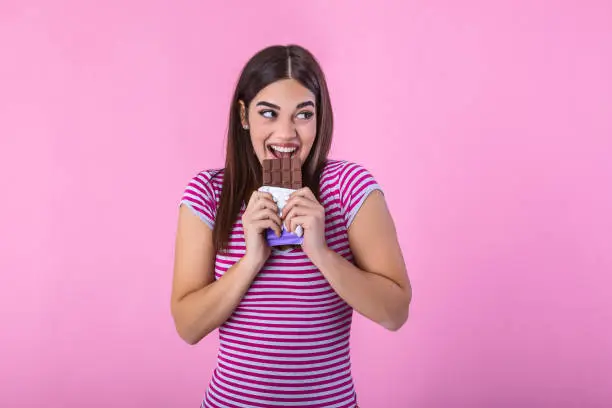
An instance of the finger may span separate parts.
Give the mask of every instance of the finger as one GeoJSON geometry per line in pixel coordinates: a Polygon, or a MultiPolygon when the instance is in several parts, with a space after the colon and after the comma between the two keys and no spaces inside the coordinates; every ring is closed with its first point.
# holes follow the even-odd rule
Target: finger
{"type": "Polygon", "coordinates": [[[297,216],[299,211],[297,207],[293,207],[281,218],[284,226],[287,231],[292,232],[291,223],[292,218],[296,216],[297,216]]]}
{"type": "Polygon", "coordinates": [[[249,218],[251,222],[256,221],[268,219],[272,220],[280,226],[281,224],[281,220],[277,212],[277,211],[267,208],[262,209],[252,213],[249,218]]]}
{"type": "Polygon", "coordinates": [[[307,187],[302,189],[294,191],[290,196],[288,202],[294,200],[302,200],[306,202],[312,203],[316,205],[320,205],[319,201],[317,199],[309,188],[308,189],[307,187]]]}
{"type": "Polygon", "coordinates": [[[300,207],[306,208],[313,209],[317,208],[319,206],[318,202],[314,202],[303,197],[291,197],[287,202],[281,214],[281,217],[284,218],[293,208],[300,207]]]}
{"type": "Polygon", "coordinates": [[[295,233],[298,226],[301,226],[305,232],[308,229],[310,217],[306,215],[303,216],[301,215],[299,216],[292,217],[290,226],[291,230],[290,231],[295,233]]]}
{"type": "Polygon", "coordinates": [[[262,200],[268,200],[273,202],[272,194],[256,190],[250,195],[252,196],[249,198],[249,202],[247,206],[247,207],[251,206],[251,207],[256,203],[262,200]]]}
{"type": "Polygon", "coordinates": [[[252,225],[258,233],[262,233],[266,230],[268,229],[272,229],[279,238],[281,235],[281,230],[280,226],[273,221],[269,219],[265,219],[263,220],[255,221],[252,225]]]}
{"type": "Polygon", "coordinates": [[[258,198],[260,199],[273,201],[273,196],[272,194],[268,192],[258,191],[258,198]]]}
{"type": "Polygon", "coordinates": [[[291,194],[292,198],[294,196],[299,197],[303,197],[311,201],[313,201],[318,202],[314,194],[310,188],[306,187],[303,188],[298,190],[297,190],[291,194]]]}
{"type": "Polygon", "coordinates": [[[259,196],[258,191],[253,191],[250,197],[249,198],[247,205],[247,210],[253,208],[253,207],[259,196]]]}
{"type": "Polygon", "coordinates": [[[307,206],[318,206],[320,205],[318,201],[309,199],[308,197],[302,196],[293,196],[288,199],[286,204],[290,203],[297,202],[307,206]]]}
{"type": "Polygon", "coordinates": [[[273,201],[272,196],[267,193],[255,192],[252,196],[245,212],[250,212],[260,210],[265,208],[269,208],[275,211],[278,211],[278,205],[273,201]],[[262,194],[255,194],[260,193],[262,194]]]}
{"type": "Polygon", "coordinates": [[[305,218],[303,217],[310,218],[314,214],[314,210],[303,207],[294,207],[287,215],[284,220],[284,224],[286,229],[291,232],[295,232],[295,227],[300,224],[295,223],[295,218],[305,218]]]}
{"type": "Polygon", "coordinates": [[[261,198],[255,202],[253,209],[253,211],[257,211],[265,209],[269,209],[273,211],[278,211],[278,207],[276,203],[270,199],[266,198],[261,198]]]}

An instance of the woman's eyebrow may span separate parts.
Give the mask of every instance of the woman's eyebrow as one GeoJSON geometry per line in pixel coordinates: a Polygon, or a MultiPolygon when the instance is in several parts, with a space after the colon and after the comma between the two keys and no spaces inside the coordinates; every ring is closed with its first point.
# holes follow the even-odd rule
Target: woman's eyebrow
{"type": "Polygon", "coordinates": [[[265,101],[261,101],[257,103],[256,106],[264,106],[278,110],[280,110],[280,107],[277,105],[265,101]]]}
{"type": "Polygon", "coordinates": [[[315,107],[315,106],[314,102],[310,101],[306,101],[301,103],[296,106],[296,109],[300,109],[306,107],[306,106],[310,106],[315,107]]]}
{"type": "MultiPolygon", "coordinates": [[[[265,101],[261,101],[256,104],[256,106],[263,106],[278,110],[281,110],[280,106],[265,101]]],[[[307,101],[299,103],[296,107],[296,109],[300,109],[309,106],[315,107],[315,105],[313,101],[307,101]]]]}

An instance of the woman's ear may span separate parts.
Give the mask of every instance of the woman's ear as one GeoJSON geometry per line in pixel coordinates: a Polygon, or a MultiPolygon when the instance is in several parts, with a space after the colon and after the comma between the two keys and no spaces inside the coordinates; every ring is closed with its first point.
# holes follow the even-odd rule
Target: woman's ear
{"type": "Polygon", "coordinates": [[[240,100],[239,99],[240,111],[240,118],[242,127],[246,130],[250,128],[248,124],[246,107],[244,101],[240,100]]]}

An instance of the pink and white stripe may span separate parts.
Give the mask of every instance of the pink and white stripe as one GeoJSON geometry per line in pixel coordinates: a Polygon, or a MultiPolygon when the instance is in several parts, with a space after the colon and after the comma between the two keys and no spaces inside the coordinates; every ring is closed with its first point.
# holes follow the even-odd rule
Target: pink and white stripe
{"type": "MultiPolygon", "coordinates": [[[[356,406],[356,394],[351,373],[349,340],[353,310],[339,297],[300,248],[285,251],[275,250],[232,315],[219,329],[220,343],[217,365],[201,407],[218,408],[250,407],[267,408],[290,407],[321,407],[352,408],[356,406]]],[[[369,193],[380,188],[370,173],[359,165],[344,161],[328,161],[321,177],[321,202],[326,212],[326,237],[329,247],[349,260],[354,261],[348,242],[347,229],[369,193]]],[[[208,226],[213,227],[223,181],[223,170],[201,172],[191,180],[180,203],[189,206],[208,226]]],[[[216,255],[215,274],[217,279],[244,255],[245,248],[241,217],[244,205],[231,232],[228,251],[216,255]]]]}

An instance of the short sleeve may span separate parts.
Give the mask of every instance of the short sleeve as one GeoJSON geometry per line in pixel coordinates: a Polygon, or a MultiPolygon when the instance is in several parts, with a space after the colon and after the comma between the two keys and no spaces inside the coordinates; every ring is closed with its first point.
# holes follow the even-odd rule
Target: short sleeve
{"type": "Polygon", "coordinates": [[[339,174],[339,193],[342,212],[345,219],[347,229],[351,225],[356,215],[366,199],[373,191],[378,190],[382,192],[382,189],[373,176],[369,171],[360,165],[354,163],[346,162],[339,174]]]}
{"type": "Polygon", "coordinates": [[[214,223],[216,212],[216,203],[215,192],[212,179],[215,176],[208,171],[203,171],[197,175],[190,181],[185,190],[181,199],[180,204],[186,206],[205,223],[212,229],[214,228],[214,223]]]}

